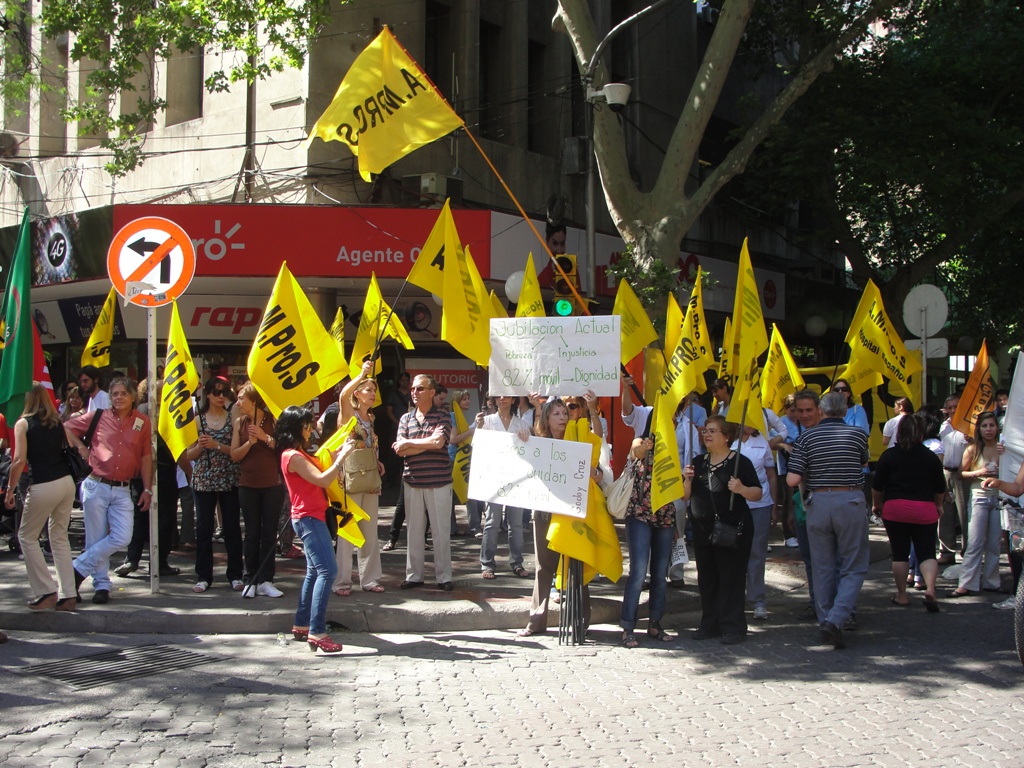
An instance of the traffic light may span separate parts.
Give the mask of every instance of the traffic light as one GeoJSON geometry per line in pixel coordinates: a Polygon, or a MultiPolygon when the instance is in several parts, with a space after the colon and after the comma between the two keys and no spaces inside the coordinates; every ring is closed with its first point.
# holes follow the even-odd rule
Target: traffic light
{"type": "Polygon", "coordinates": [[[573,294],[572,287],[579,293],[579,281],[577,269],[577,259],[575,255],[560,255],[555,257],[557,264],[565,274],[565,278],[558,270],[554,270],[553,279],[554,296],[553,301],[553,310],[555,315],[565,317],[579,314],[580,308],[573,294]]]}

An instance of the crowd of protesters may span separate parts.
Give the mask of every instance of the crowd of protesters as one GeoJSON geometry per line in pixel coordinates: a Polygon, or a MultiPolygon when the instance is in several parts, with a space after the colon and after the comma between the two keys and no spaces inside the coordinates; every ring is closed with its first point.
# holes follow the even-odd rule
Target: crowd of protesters
{"type": "MultiPolygon", "coordinates": [[[[489,396],[473,415],[469,390],[450,393],[430,376],[401,374],[375,418],[378,387],[369,364],[337,390],[338,400],[317,420],[306,405],[289,407],[275,420],[253,385],[210,374],[198,394],[199,439],[175,459],[161,437],[154,458],[145,387],[116,374],[105,391],[100,370],[86,366],[56,404],[39,384],[27,395],[23,416],[0,436],[0,451],[13,447],[4,504],[22,507],[18,534],[26,566],[31,610],[75,611],[88,581],[93,604],[111,600],[110,559],[127,552],[114,574],[125,578],[139,570],[148,533],[154,478],[158,479],[159,574],[179,575],[168,559],[172,549],[195,552],[195,594],[215,588],[218,576],[243,599],[285,596],[274,582],[276,556],[298,556],[308,563],[291,634],[320,655],[337,655],[343,648],[326,634],[328,598],[352,595],[354,554],[360,590],[377,594],[387,589],[380,553],[398,548],[403,522],[407,529],[403,591],[426,587],[428,536],[436,588],[453,591],[451,536],[468,535],[480,539],[480,574],[485,581],[497,578],[501,535],[506,534],[508,571],[535,581],[529,620],[521,636],[544,633],[559,555],[546,546],[550,512],[468,500],[466,530],[457,527],[451,475],[456,450],[479,429],[562,440],[569,420],[580,419],[604,443],[610,428],[592,391],[566,398],[489,396]],[[323,489],[338,481],[368,518],[358,522],[362,546],[335,535],[338,521],[323,489]],[[378,509],[385,478],[398,492],[393,523],[382,544],[378,542],[378,509]],[[356,424],[326,469],[312,457],[312,448],[352,421],[356,424]],[[82,508],[85,536],[81,553],[72,560],[68,528],[74,505],[82,508]],[[65,454],[68,445],[88,462],[90,474],[75,488],[65,454]],[[524,527],[533,521],[535,568],[529,571],[524,554],[524,527]],[[215,574],[214,550],[225,549],[225,573],[215,574]],[[40,542],[44,528],[55,572],[49,570],[40,542]]],[[[695,559],[702,618],[692,637],[738,644],[747,636],[747,619],[769,619],[764,573],[771,526],[782,525],[784,547],[798,549],[807,572],[809,604],[802,615],[817,622],[822,642],[841,648],[857,622],[857,602],[869,562],[869,524],[883,525],[892,551],[893,607],[911,606],[910,590],[921,590],[925,610],[939,613],[938,570],[962,557],[958,586],[943,597],[950,600],[986,591],[1001,592],[999,494],[1021,495],[1024,471],[1012,482],[998,481],[1002,413],[980,413],[973,435],[956,431],[950,423],[958,398],[917,410],[905,397],[893,401],[894,416],[883,428],[885,450],[871,472],[868,418],[844,379],[835,380],[824,397],[809,389],[788,397],[782,415],[764,411],[767,434],[726,420],[732,394],[727,380],[714,381],[709,402],[692,393],[678,410],[676,431],[685,488],[682,500],[652,510],[652,408],[633,404],[632,379],[622,378],[621,420],[634,434],[625,471],[635,477],[624,524],[630,567],[624,586],[621,644],[635,649],[641,592],[649,589],[647,639],[661,642],[674,639],[662,626],[667,586],[683,586],[681,566],[672,563],[678,542],[689,541],[695,559]]],[[[607,443],[593,475],[603,486],[612,478],[607,443]]],[[[1015,587],[1021,559],[1010,555],[1015,587]]],[[[589,623],[589,593],[584,589],[584,620],[589,623]]],[[[162,381],[153,382],[158,402],[162,381]]]]}

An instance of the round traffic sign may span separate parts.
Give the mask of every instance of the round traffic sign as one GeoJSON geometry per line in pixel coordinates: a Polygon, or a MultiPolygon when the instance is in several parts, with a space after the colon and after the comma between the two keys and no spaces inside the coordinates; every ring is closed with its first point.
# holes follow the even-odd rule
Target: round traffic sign
{"type": "Polygon", "coordinates": [[[931,337],[940,332],[946,322],[948,315],[948,302],[944,293],[937,286],[929,284],[922,284],[913,288],[908,294],[903,305],[903,316],[906,327],[914,335],[920,337],[931,337]]]}
{"type": "Polygon", "coordinates": [[[108,251],[107,266],[110,279],[117,292],[129,302],[144,307],[157,307],[170,303],[185,291],[195,274],[196,256],[192,241],[181,227],[172,221],[159,217],[144,217],[129,222],[115,235],[108,251]]]}

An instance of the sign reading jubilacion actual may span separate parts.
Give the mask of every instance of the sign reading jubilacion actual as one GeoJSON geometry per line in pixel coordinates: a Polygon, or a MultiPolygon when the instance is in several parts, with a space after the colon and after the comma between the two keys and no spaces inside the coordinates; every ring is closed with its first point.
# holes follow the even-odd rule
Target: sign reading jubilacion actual
{"type": "Polygon", "coordinates": [[[491,357],[489,367],[489,392],[493,395],[526,395],[533,392],[549,395],[578,395],[590,389],[598,396],[614,397],[619,395],[620,320],[619,315],[559,318],[498,318],[490,320],[491,357]]]}

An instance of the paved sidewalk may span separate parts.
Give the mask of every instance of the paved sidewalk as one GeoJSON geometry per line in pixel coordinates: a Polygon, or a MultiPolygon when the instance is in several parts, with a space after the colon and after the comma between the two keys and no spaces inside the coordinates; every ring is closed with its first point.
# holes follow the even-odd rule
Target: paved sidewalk
{"type": "MultiPolygon", "coordinates": [[[[215,578],[220,579],[204,594],[194,594],[194,552],[173,552],[169,562],[183,571],[180,576],[160,579],[160,593],[151,594],[146,558],[139,570],[129,578],[112,577],[114,590],[107,606],[92,605],[89,581],[82,588],[83,600],[77,613],[31,612],[25,605],[30,596],[24,565],[13,552],[0,552],[0,629],[66,633],[122,633],[252,634],[285,632],[291,626],[300,586],[305,574],[305,560],[278,558],[275,584],[286,594],[281,598],[244,599],[225,582],[223,545],[215,542],[215,578]]],[[[532,578],[518,578],[507,569],[507,549],[503,540],[499,542],[497,579],[485,582],[480,576],[479,541],[471,536],[451,539],[455,591],[447,593],[435,588],[432,579],[432,552],[426,552],[426,587],[408,591],[398,590],[405,573],[405,530],[396,551],[382,553],[385,593],[362,593],[356,579],[351,597],[331,596],[327,618],[357,632],[411,632],[470,631],[517,628],[526,624],[533,582],[532,578]]],[[[803,565],[796,550],[783,547],[780,528],[772,530],[767,576],[770,608],[772,592],[804,590],[803,565]]],[[[592,624],[618,623],[625,575],[616,585],[601,577],[592,584],[592,624]]],[[[675,614],[698,609],[695,566],[686,566],[686,587],[669,590],[667,612],[675,614]]],[[[882,528],[871,528],[872,563],[888,558],[888,545],[882,528]]],[[[394,507],[382,507],[380,515],[380,541],[385,542],[394,507]]],[[[526,536],[526,567],[533,573],[532,532],[526,536]]],[[[465,528],[465,511],[459,506],[460,524],[465,528]]],[[[625,537],[620,524],[619,529],[625,557],[625,537]]],[[[552,615],[551,626],[557,627],[557,617],[552,615]]],[[[111,564],[116,567],[122,560],[115,557],[111,564]]]]}

